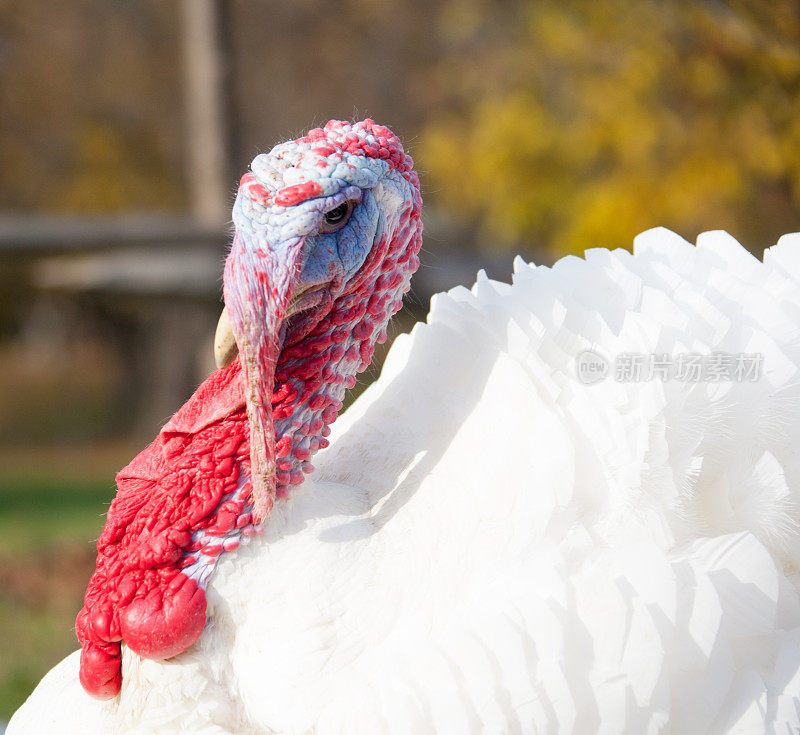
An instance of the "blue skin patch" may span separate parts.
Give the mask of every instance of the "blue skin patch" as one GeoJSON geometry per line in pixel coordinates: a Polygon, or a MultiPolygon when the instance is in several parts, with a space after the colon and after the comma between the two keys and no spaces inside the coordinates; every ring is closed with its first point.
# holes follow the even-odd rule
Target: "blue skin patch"
{"type": "MultiPolygon", "coordinates": [[[[304,266],[295,288],[296,291],[326,284],[334,281],[341,284],[348,282],[358,271],[365,261],[372,247],[378,227],[380,212],[371,190],[361,190],[361,202],[355,205],[348,223],[339,232],[309,235],[306,241],[304,266]]],[[[320,213],[320,222],[325,212],[332,210],[346,199],[343,195],[326,198],[324,208],[320,213]]]]}

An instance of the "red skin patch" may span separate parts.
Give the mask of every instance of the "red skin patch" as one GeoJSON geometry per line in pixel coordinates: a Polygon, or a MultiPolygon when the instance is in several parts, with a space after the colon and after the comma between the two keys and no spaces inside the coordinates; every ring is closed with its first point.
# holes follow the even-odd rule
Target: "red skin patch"
{"type": "Polygon", "coordinates": [[[221,523],[226,528],[230,523],[229,513],[221,499],[236,487],[241,466],[249,465],[249,430],[244,407],[243,385],[239,361],[235,361],[232,365],[211,375],[159,434],[155,441],[117,475],[118,492],[108,511],[106,523],[99,540],[96,568],[87,588],[83,608],[78,615],[75,627],[82,645],[80,680],[87,692],[103,700],[120,692],[120,642],[124,641],[133,651],[146,658],[163,659],[175,656],[194,643],[204,628],[206,613],[206,596],[195,580],[181,572],[182,562],[193,550],[191,532],[221,523]]]}
{"type": "Polygon", "coordinates": [[[263,206],[268,206],[271,202],[271,196],[265,187],[258,182],[254,174],[250,173],[245,173],[240,180],[240,187],[251,200],[263,206]]]}
{"type": "Polygon", "coordinates": [[[286,187],[279,191],[274,200],[275,204],[282,206],[292,206],[312,198],[318,196],[322,193],[322,187],[318,182],[313,181],[306,182],[286,187]]]}

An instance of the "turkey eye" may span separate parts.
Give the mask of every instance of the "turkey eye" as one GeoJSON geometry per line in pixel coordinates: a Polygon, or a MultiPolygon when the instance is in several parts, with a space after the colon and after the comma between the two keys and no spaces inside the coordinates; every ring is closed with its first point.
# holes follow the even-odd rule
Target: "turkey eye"
{"type": "Polygon", "coordinates": [[[343,228],[349,219],[353,209],[353,201],[346,201],[333,209],[325,213],[320,228],[320,233],[330,233],[335,232],[343,228]]]}
{"type": "Polygon", "coordinates": [[[346,215],[348,210],[348,206],[347,202],[345,202],[325,214],[325,219],[326,223],[331,225],[339,223],[346,215]]]}

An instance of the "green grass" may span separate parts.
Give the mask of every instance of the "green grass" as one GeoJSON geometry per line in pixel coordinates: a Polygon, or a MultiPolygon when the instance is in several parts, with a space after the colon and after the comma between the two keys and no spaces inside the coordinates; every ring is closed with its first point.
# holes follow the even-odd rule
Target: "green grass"
{"type": "Polygon", "coordinates": [[[114,495],[113,481],[87,480],[83,481],[28,477],[15,479],[0,479],[0,551],[23,553],[78,540],[96,539],[102,527],[106,509],[114,495]]]}
{"type": "Polygon", "coordinates": [[[0,720],[8,720],[47,671],[78,645],[73,626],[94,561],[94,543],[102,528],[105,511],[114,494],[114,473],[134,452],[123,446],[108,450],[82,447],[74,449],[7,451],[0,457],[0,720]]]}
{"type": "Polygon", "coordinates": [[[0,599],[0,647],[4,655],[0,659],[0,719],[7,721],[11,715],[24,701],[47,670],[53,666],[66,655],[78,647],[70,617],[54,615],[52,610],[38,611],[23,607],[5,599],[0,599]]]}

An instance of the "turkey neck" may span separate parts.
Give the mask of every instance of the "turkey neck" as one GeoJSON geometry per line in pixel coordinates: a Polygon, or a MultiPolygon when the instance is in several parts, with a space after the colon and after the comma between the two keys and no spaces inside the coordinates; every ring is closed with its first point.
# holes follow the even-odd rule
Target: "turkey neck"
{"type": "Polygon", "coordinates": [[[377,239],[366,262],[342,295],[335,299],[330,311],[301,339],[284,347],[278,357],[271,403],[276,442],[276,496],[286,498],[290,487],[302,483],[305,474],[312,471],[311,456],[328,445],[329,428],[342,408],[345,391],[357,384],[356,376],[367,368],[371,361],[376,344],[385,342],[388,321],[402,306],[402,296],[410,289],[410,278],[418,263],[418,245],[410,244],[413,239],[419,240],[421,231],[418,206],[412,202],[401,214],[400,220],[391,237],[384,234],[377,239]]]}

